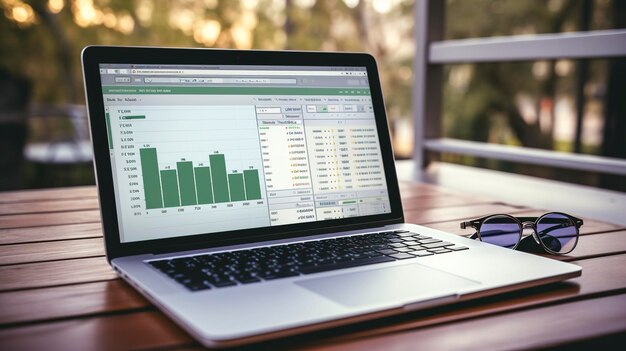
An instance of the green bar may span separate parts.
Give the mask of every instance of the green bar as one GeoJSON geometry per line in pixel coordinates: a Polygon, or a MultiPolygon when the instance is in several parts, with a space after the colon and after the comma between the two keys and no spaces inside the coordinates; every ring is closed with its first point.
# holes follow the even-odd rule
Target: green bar
{"type": "Polygon", "coordinates": [[[182,206],[195,205],[197,204],[196,193],[196,188],[194,178],[193,165],[191,161],[182,161],[177,163],[177,167],[179,183],[181,202],[182,206]]]}
{"type": "Polygon", "coordinates": [[[261,199],[261,193],[258,172],[255,168],[250,170],[244,170],[245,185],[246,195],[247,200],[254,200],[261,199]]]}
{"type": "Polygon", "coordinates": [[[198,204],[212,204],[213,202],[212,181],[211,183],[210,167],[195,167],[195,179],[196,183],[198,204]]]}
{"type": "Polygon", "coordinates": [[[109,149],[113,149],[112,131],[111,130],[110,117],[109,113],[105,113],[105,117],[106,125],[108,136],[108,143],[109,149]]]}
{"type": "Polygon", "coordinates": [[[135,115],[131,116],[122,116],[122,119],[125,120],[141,119],[145,119],[147,117],[144,115],[135,115]]]}
{"type": "Polygon", "coordinates": [[[176,207],[180,206],[180,205],[177,174],[176,170],[160,170],[161,176],[163,192],[164,207],[176,207]]]}
{"type": "Polygon", "coordinates": [[[145,87],[133,86],[103,86],[103,94],[131,94],[135,95],[154,94],[160,95],[171,94],[193,94],[240,95],[342,95],[351,96],[356,95],[363,96],[370,95],[370,89],[323,88],[268,87],[207,87],[181,86],[179,87],[167,86],[145,87]]]}
{"type": "Polygon", "coordinates": [[[244,185],[244,181],[243,174],[239,173],[235,173],[231,174],[228,174],[228,177],[230,193],[231,201],[243,201],[247,198],[245,196],[244,185]]]}
{"type": "Polygon", "coordinates": [[[213,154],[209,156],[210,162],[211,172],[213,184],[213,189],[214,199],[216,203],[229,202],[230,200],[229,195],[227,175],[226,169],[225,158],[223,154],[213,154]]]}
{"type": "Polygon", "coordinates": [[[146,203],[146,209],[162,208],[163,206],[162,199],[161,184],[158,166],[157,152],[156,148],[140,148],[140,154],[141,168],[144,190],[144,195],[146,203]]]}

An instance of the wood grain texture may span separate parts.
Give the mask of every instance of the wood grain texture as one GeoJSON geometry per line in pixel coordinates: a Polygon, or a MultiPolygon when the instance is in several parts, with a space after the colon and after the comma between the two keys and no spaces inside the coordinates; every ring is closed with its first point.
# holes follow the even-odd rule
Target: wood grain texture
{"type": "Polygon", "coordinates": [[[400,190],[401,196],[406,197],[416,197],[433,195],[440,194],[452,194],[456,192],[452,191],[449,191],[440,187],[435,186],[427,184],[419,183],[400,183],[400,190]]]}
{"type": "Polygon", "coordinates": [[[40,262],[73,258],[79,258],[99,256],[105,255],[103,238],[93,238],[91,239],[84,239],[33,243],[9,245],[4,245],[0,246],[0,266],[4,265],[34,262],[40,262]]]}
{"type": "MultiPolygon", "coordinates": [[[[82,258],[105,255],[103,239],[99,238],[84,239],[46,242],[6,245],[0,245],[0,266],[5,265],[11,265],[23,263],[29,263],[82,258]]],[[[577,247],[571,254],[564,256],[559,256],[545,255],[556,259],[568,261],[585,258],[616,254],[622,252],[626,252],[626,231],[619,231],[615,232],[601,233],[591,236],[581,236],[577,247]]]]}
{"type": "Polygon", "coordinates": [[[86,210],[82,211],[78,211],[55,213],[29,214],[0,216],[0,229],[30,227],[38,227],[56,225],[86,223],[94,223],[100,221],[100,215],[99,210],[86,210]]]}
{"type": "Polygon", "coordinates": [[[63,199],[97,198],[97,191],[95,186],[81,186],[77,187],[56,188],[50,189],[24,190],[8,192],[0,192],[0,203],[28,202],[39,201],[51,201],[63,199]]]}
{"type": "Polygon", "coordinates": [[[495,202],[488,199],[475,198],[459,195],[448,195],[436,194],[438,195],[433,195],[414,198],[415,197],[406,198],[402,197],[403,209],[405,211],[420,210],[434,208],[466,205],[473,205],[480,204],[493,203],[495,202]]]}
{"type": "MultiPolygon", "coordinates": [[[[291,339],[280,347],[270,347],[274,349],[310,344],[305,348],[354,349],[393,349],[397,347],[404,349],[418,343],[420,347],[432,344],[437,349],[442,348],[441,342],[452,335],[457,336],[452,330],[447,330],[439,335],[440,329],[449,326],[460,327],[464,332],[462,345],[449,345],[443,349],[474,348],[477,344],[484,345],[481,349],[501,349],[503,340],[514,339],[516,348],[551,346],[549,335],[558,335],[557,342],[581,340],[586,337],[626,331],[623,319],[625,310],[613,308],[624,304],[624,295],[616,295],[622,299],[612,297],[571,302],[554,306],[520,311],[512,310],[507,303],[502,304],[504,314],[492,314],[482,318],[454,319],[455,323],[443,322],[410,326],[408,330],[401,332],[396,331],[390,335],[363,335],[357,338],[320,338],[314,335],[291,339]],[[557,324],[553,334],[544,332],[533,338],[536,328],[543,328],[557,324]],[[521,325],[510,325],[512,320],[523,319],[523,323],[538,323],[538,326],[526,329],[521,325]],[[499,330],[500,337],[492,340],[493,329],[499,330]],[[609,326],[597,327],[601,322],[610,322],[609,326]],[[509,325],[505,330],[497,327],[503,323],[509,325]],[[430,333],[434,330],[437,334],[434,340],[430,333]],[[577,315],[567,315],[568,312],[577,311],[577,315]],[[573,319],[577,321],[573,326],[569,321],[573,319]],[[562,316],[568,318],[565,322],[561,321],[562,316]],[[433,327],[423,329],[427,324],[433,327]]],[[[42,325],[11,328],[0,331],[0,339],[8,340],[10,348],[29,349],[39,349],[43,345],[49,344],[62,349],[77,345],[81,348],[108,348],[123,349],[156,347],[151,336],[155,332],[159,333],[159,345],[170,347],[187,345],[193,341],[158,312],[142,312],[110,317],[82,319],[77,321],[47,323],[42,325]],[[131,335],[127,333],[121,333],[113,326],[122,326],[135,332],[131,335]],[[100,333],[113,333],[117,337],[113,344],[110,340],[101,340],[107,336],[100,333]],[[72,337],[65,340],[62,336],[72,337]]],[[[439,313],[432,318],[442,318],[439,313]]],[[[484,305],[475,307],[482,310],[484,305]]]]}
{"type": "Polygon", "coordinates": [[[474,219],[486,215],[494,213],[515,213],[529,209],[526,208],[513,206],[502,204],[490,204],[478,204],[470,206],[465,205],[426,209],[414,210],[405,211],[405,221],[411,223],[420,224],[424,224],[456,220],[474,219]]]}
{"type": "Polygon", "coordinates": [[[93,223],[88,223],[37,227],[33,228],[29,227],[22,228],[0,229],[0,245],[36,242],[50,241],[72,239],[93,238],[102,237],[102,226],[98,221],[93,223]]]}
{"type": "Polygon", "coordinates": [[[31,202],[7,203],[0,203],[0,215],[41,213],[75,211],[80,210],[99,209],[99,203],[97,198],[80,198],[78,199],[69,199],[49,201],[41,202],[43,201],[31,202]]]}
{"type": "Polygon", "coordinates": [[[364,338],[342,342],[334,340],[324,341],[305,346],[299,349],[332,350],[408,350],[416,347],[426,350],[473,350],[478,348],[482,351],[510,349],[532,349],[559,346],[578,341],[582,341],[600,336],[622,334],[626,332],[626,293],[619,295],[560,304],[541,308],[507,313],[498,315],[443,324],[443,325],[397,333],[380,337],[364,338]]]}
{"type": "Polygon", "coordinates": [[[329,343],[344,340],[358,340],[362,338],[399,332],[486,316],[528,309],[546,305],[582,299],[605,294],[618,294],[626,292],[626,274],[621,267],[626,263],[626,255],[619,255],[571,262],[583,267],[583,276],[563,282],[485,298],[460,304],[456,306],[447,306],[400,317],[382,320],[374,323],[374,327],[365,328],[360,331],[347,333],[330,339],[329,343]]]}
{"type": "Polygon", "coordinates": [[[565,261],[596,257],[601,256],[612,255],[626,252],[626,231],[620,231],[616,232],[602,233],[592,235],[580,236],[578,244],[572,253],[563,256],[551,255],[549,257],[565,261]]]}
{"type": "MultiPolygon", "coordinates": [[[[103,257],[81,258],[102,255],[103,251],[95,186],[79,188],[0,193],[0,344],[2,349],[106,349],[197,348],[197,344],[186,334],[119,278],[103,257]]],[[[482,299],[295,338],[268,344],[271,349],[300,347],[322,349],[413,349],[415,345],[425,349],[489,349],[542,347],[616,333],[626,334],[626,269],[626,228],[584,218],[585,222],[578,248],[569,256],[557,258],[583,266],[583,275],[570,281],[482,299]],[[549,333],[545,326],[555,326],[549,333]]],[[[509,213],[517,215],[540,214],[546,212],[497,202],[492,199],[480,199],[426,184],[402,183],[401,188],[407,221],[461,234],[472,233],[458,227],[461,220],[494,213],[509,213]]]]}
{"type": "Polygon", "coordinates": [[[0,339],[4,350],[46,350],[50,351],[95,350],[122,350],[160,348],[193,343],[192,339],[169,319],[160,313],[156,312],[143,312],[111,316],[80,319],[0,330],[0,339]]]}
{"type": "MultiPolygon", "coordinates": [[[[106,282],[99,282],[29,290],[0,293],[0,305],[6,306],[0,310],[0,326],[15,323],[33,322],[61,318],[74,318],[93,313],[108,313],[130,309],[147,308],[151,305],[122,280],[114,280],[106,282]]],[[[521,294],[511,294],[483,299],[476,303],[458,309],[448,310],[426,319],[413,318],[392,323],[388,320],[376,329],[376,333],[383,334],[413,328],[417,325],[430,325],[453,320],[457,320],[539,305],[550,302],[561,301],[619,290],[626,290],[626,274],[622,267],[626,265],[626,254],[572,262],[583,267],[583,275],[564,284],[554,284],[545,288],[528,290],[521,294]]],[[[364,332],[371,336],[372,329],[364,332]]],[[[355,338],[362,334],[356,333],[355,338]]]]}
{"type": "MultiPolygon", "coordinates": [[[[616,225],[586,218],[583,218],[584,224],[580,229],[580,235],[586,235],[612,231],[626,230],[626,228],[616,225]]],[[[475,230],[471,228],[461,229],[460,224],[461,220],[452,220],[454,221],[449,221],[430,223],[425,224],[427,227],[465,236],[473,234],[475,230]]],[[[524,210],[524,211],[514,213],[515,216],[533,216],[545,213],[540,211],[528,211],[524,210]]]]}
{"type": "Polygon", "coordinates": [[[121,279],[107,281],[63,286],[57,287],[0,293],[0,325],[5,325],[13,323],[21,323],[64,318],[73,318],[95,314],[111,313],[149,307],[153,306],[131,287],[121,279]]]}
{"type": "Polygon", "coordinates": [[[31,263],[0,267],[0,291],[34,288],[48,287],[60,285],[82,283],[114,279],[118,276],[111,268],[104,257],[97,257],[95,258],[88,258],[58,261],[51,262],[31,263]]]}
{"type": "MultiPolygon", "coordinates": [[[[613,231],[621,229],[626,229],[626,227],[619,225],[601,221],[595,220],[579,214],[570,214],[577,217],[583,219],[584,223],[580,230],[582,235],[589,233],[595,233],[609,231],[613,231]]],[[[523,211],[515,215],[519,216],[540,216],[548,212],[558,211],[558,209],[553,209],[551,210],[537,210],[523,211]]]]}

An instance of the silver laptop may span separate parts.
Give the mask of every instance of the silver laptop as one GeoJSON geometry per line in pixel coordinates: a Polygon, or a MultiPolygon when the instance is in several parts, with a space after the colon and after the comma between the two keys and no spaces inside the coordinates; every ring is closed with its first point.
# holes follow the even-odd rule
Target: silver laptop
{"type": "Polygon", "coordinates": [[[107,257],[110,263],[122,277],[205,346],[222,347],[251,343],[455,302],[574,277],[581,274],[581,267],[500,247],[404,222],[382,94],[375,60],[367,54],[110,47],[86,47],[82,57],[107,257]]]}

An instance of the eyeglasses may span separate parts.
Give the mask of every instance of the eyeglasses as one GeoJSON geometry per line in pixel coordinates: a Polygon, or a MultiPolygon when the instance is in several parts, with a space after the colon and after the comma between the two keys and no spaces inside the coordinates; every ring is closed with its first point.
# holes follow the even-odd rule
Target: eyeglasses
{"type": "Polygon", "coordinates": [[[542,248],[546,251],[553,254],[566,254],[572,251],[577,245],[579,234],[579,229],[583,224],[583,220],[564,213],[556,212],[551,212],[538,217],[515,217],[505,214],[492,215],[469,221],[462,222],[460,225],[463,230],[469,226],[477,230],[470,238],[504,247],[526,251],[535,252],[537,248],[542,248]],[[532,235],[522,236],[524,229],[533,229],[532,235]]]}

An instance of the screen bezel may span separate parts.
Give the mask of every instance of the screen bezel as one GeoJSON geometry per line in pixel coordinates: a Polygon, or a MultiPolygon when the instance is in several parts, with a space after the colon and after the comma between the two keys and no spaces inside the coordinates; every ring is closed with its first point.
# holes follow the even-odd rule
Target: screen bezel
{"type": "Polygon", "coordinates": [[[94,164],[100,202],[101,217],[108,261],[117,257],[153,253],[162,253],[297,237],[340,231],[353,230],[404,222],[392,148],[380,82],[375,60],[371,55],[364,53],[343,53],[276,51],[250,51],[206,49],[129,47],[90,46],[83,49],[82,60],[90,129],[94,152],[94,164]],[[324,66],[365,67],[367,71],[388,192],[391,209],[390,213],[358,217],[228,231],[189,235],[179,237],[127,242],[121,242],[113,183],[113,177],[108,145],[100,71],[100,64],[220,65],[324,66]]]}

